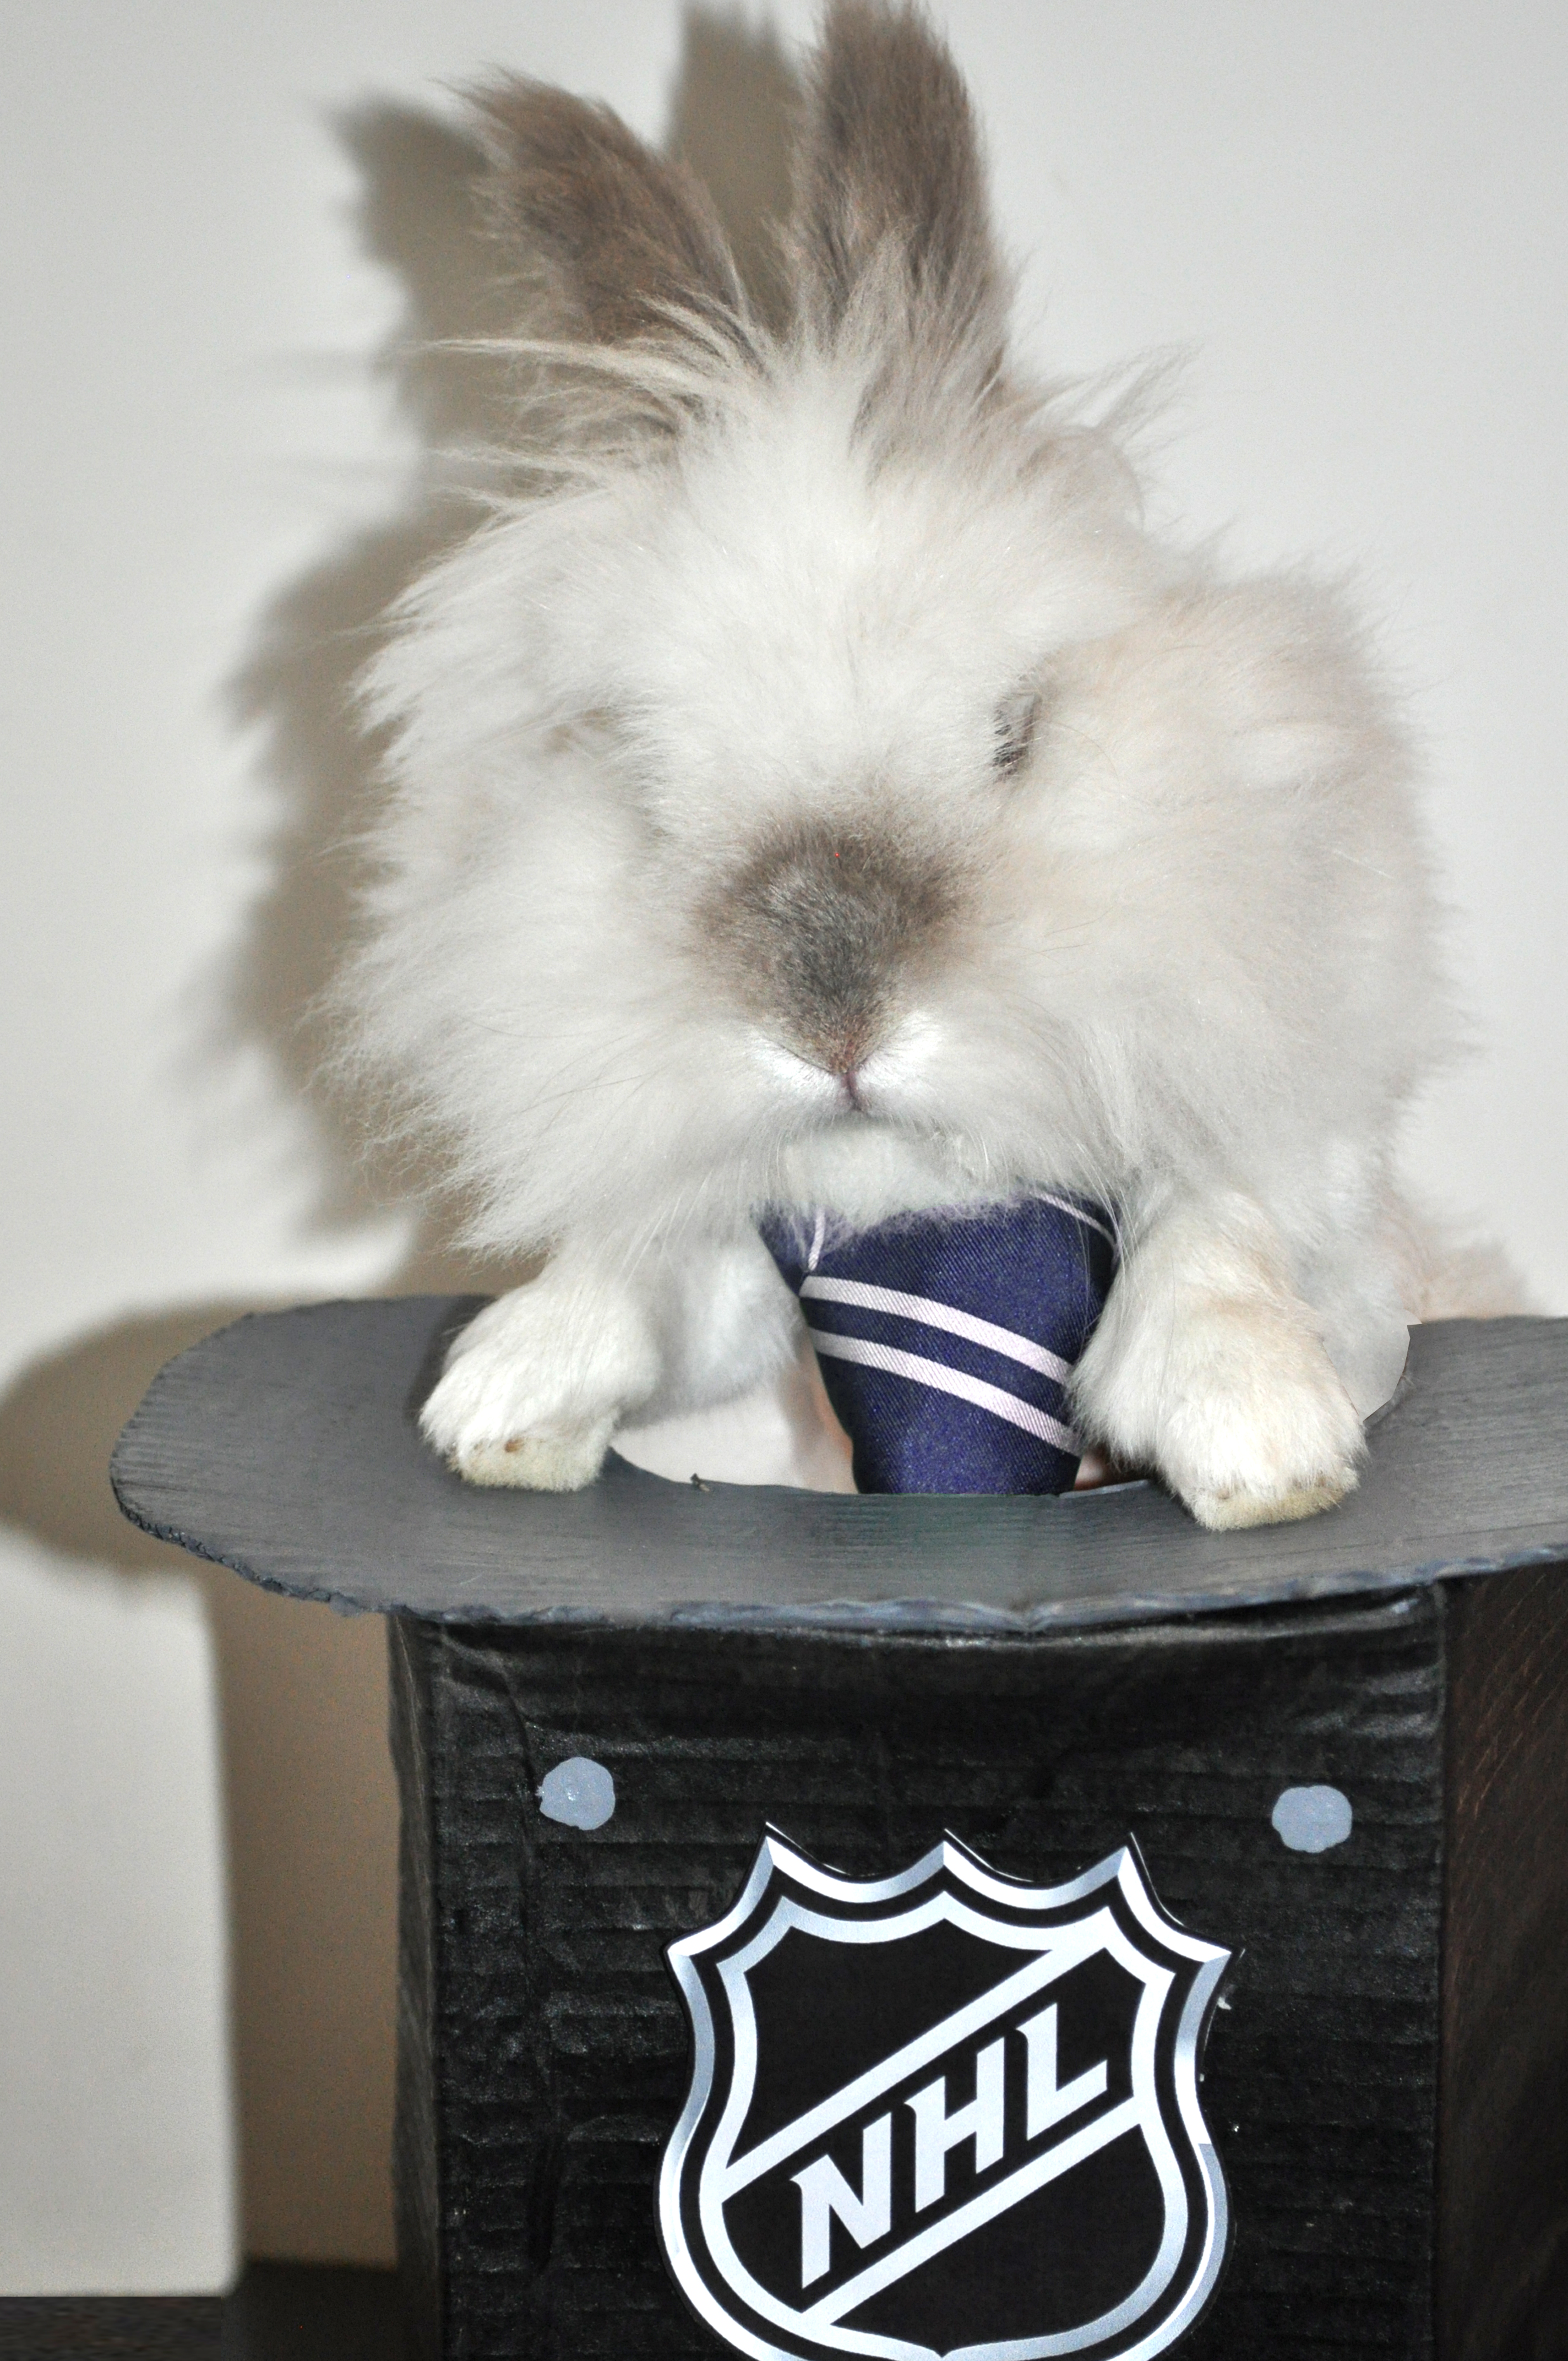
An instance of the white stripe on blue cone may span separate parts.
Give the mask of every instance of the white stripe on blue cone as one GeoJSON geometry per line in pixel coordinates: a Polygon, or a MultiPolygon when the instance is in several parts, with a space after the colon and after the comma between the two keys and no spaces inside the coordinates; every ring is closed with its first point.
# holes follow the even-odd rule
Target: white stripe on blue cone
{"type": "Polygon", "coordinates": [[[1099,1208],[1042,1193],[1004,1205],[906,1215],[841,1239],[830,1235],[826,1216],[763,1215],[760,1229],[784,1276],[799,1297],[832,1405],[852,1443],[856,1481],[861,1491],[1054,1493],[1072,1488],[1082,1449],[1067,1410],[1065,1386],[1109,1292],[1116,1258],[1111,1217],[1099,1208]]]}

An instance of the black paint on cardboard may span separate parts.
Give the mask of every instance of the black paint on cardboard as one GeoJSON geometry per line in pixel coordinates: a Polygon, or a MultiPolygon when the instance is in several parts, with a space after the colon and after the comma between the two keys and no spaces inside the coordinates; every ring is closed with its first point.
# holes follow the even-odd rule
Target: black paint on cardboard
{"type": "Polygon", "coordinates": [[[403,1903],[404,2015],[412,2037],[399,2138],[399,2183],[418,2315],[417,2361],[594,2361],[598,2355],[718,2356],[725,2348],[693,2321],[664,2276],[652,2222],[657,2163],[687,2088],[685,2018],[662,1955],[669,1939],[717,1917],[736,1896],[770,1819],[812,1854],[858,1877],[904,1868],[948,1828],[1001,1870],[1046,1883],[1070,1878],[1136,1831],[1157,1891],[1176,1917],[1240,1953],[1210,2038],[1203,2100],[1236,2208],[1234,2259],[1212,2312],[1180,2349],[1192,2361],[1360,2361],[1431,2354],[1442,1819],[1442,1604],[1431,1590],[1345,1606],[1207,1618],[1145,1631],[1047,1635],[1005,1645],[953,1638],[394,1626],[399,1762],[416,1762],[431,1874],[403,1903]],[[1268,1823],[1280,1787],[1322,1780],[1343,1786],[1356,1806],[1352,1840],[1320,1857],[1288,1853],[1268,1823]],[[574,1752],[608,1763],[620,1800],[603,1829],[577,1832],[545,1819],[535,1800],[544,1773],[574,1752]]]}

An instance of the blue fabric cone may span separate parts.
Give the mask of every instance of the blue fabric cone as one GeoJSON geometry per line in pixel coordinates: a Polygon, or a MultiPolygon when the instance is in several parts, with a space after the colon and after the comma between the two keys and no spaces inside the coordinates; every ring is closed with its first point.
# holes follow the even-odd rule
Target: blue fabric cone
{"type": "Polygon", "coordinates": [[[1072,1488],[1083,1449],[1065,1406],[1065,1383],[1103,1306],[1117,1265],[1113,1222],[1104,1210],[1064,1196],[1037,1195],[1000,1206],[909,1214],[838,1240],[827,1217],[769,1213],[759,1224],[762,1235],[803,1308],[832,1406],[851,1441],[856,1484],[866,1492],[1058,1493],[1072,1488]]]}

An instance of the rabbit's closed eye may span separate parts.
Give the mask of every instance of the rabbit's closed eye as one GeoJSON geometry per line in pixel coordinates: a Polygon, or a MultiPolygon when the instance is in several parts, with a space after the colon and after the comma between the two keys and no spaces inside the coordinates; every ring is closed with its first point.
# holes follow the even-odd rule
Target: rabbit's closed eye
{"type": "Polygon", "coordinates": [[[1009,694],[997,707],[994,725],[995,743],[992,758],[992,768],[1004,777],[1011,777],[1023,769],[1034,749],[1045,704],[1044,690],[1029,685],[1009,694]]]}

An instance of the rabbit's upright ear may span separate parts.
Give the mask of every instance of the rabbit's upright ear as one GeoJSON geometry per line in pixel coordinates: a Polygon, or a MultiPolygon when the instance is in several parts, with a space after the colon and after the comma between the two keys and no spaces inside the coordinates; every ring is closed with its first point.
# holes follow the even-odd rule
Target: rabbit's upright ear
{"type": "Polygon", "coordinates": [[[707,194],[685,166],[658,156],[637,138],[610,109],[521,78],[509,78],[476,93],[479,127],[490,159],[490,203],[495,228],[514,256],[520,275],[542,283],[560,330],[579,341],[611,346],[647,340],[677,345],[697,331],[707,343],[746,343],[746,302],[736,268],[707,194]]]}
{"type": "Polygon", "coordinates": [[[798,302],[806,324],[821,341],[831,342],[851,320],[872,334],[903,338],[932,359],[964,360],[984,379],[995,376],[1004,345],[1011,283],[992,231],[982,155],[973,111],[955,63],[917,7],[878,0],[830,0],[819,48],[808,69],[790,240],[798,302]]]}

